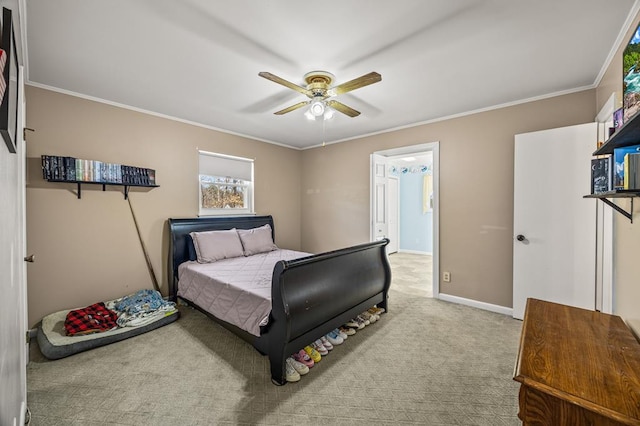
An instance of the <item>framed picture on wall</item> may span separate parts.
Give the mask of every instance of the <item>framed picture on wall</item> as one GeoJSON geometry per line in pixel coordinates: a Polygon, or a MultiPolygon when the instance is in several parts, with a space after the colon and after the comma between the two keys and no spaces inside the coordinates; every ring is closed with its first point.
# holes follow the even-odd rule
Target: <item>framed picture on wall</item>
{"type": "Polygon", "coordinates": [[[0,133],[6,144],[8,149],[12,153],[16,153],[17,149],[17,128],[18,94],[18,77],[19,70],[18,65],[16,44],[14,34],[12,18],[12,10],[3,7],[2,22],[2,38],[0,42],[0,47],[6,52],[7,56],[5,68],[2,77],[6,83],[6,88],[4,96],[0,105],[0,133]]]}
{"type": "Polygon", "coordinates": [[[623,119],[624,123],[637,114],[640,109],[640,24],[634,32],[623,52],[623,106],[624,110],[623,119]]]}

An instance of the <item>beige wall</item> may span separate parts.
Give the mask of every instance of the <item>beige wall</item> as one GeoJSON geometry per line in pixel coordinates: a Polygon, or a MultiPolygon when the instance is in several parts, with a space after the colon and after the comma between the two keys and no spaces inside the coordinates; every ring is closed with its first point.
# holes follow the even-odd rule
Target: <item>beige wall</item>
{"type": "Polygon", "coordinates": [[[167,260],[168,240],[166,220],[172,217],[193,217],[197,215],[197,196],[198,149],[251,158],[255,158],[255,204],[257,213],[274,215],[277,244],[284,248],[300,249],[300,197],[301,151],[281,147],[29,86],[26,90],[27,106],[27,126],[37,130],[27,134],[27,252],[36,254],[36,262],[28,266],[28,306],[30,327],[48,313],[118,297],[152,285],[128,205],[119,187],[110,187],[104,193],[100,186],[88,185],[82,186],[82,199],[77,199],[74,185],[43,182],[40,164],[41,154],[70,156],[156,169],[158,188],[130,192],[130,199],[157,277],[165,294],[167,287],[167,260]]]}
{"type": "Polygon", "coordinates": [[[513,178],[514,134],[591,122],[595,116],[595,89],[581,92],[468,116],[304,151],[302,155],[302,245],[304,250],[316,252],[367,241],[369,237],[369,155],[375,151],[410,145],[440,141],[440,270],[451,271],[452,283],[441,282],[440,292],[506,307],[512,307],[513,178]]]}
{"type": "MultiPolygon", "coordinates": [[[[513,139],[515,134],[589,122],[607,98],[621,71],[618,54],[597,90],[589,90],[308,150],[298,151],[27,86],[27,123],[37,131],[28,135],[27,240],[29,253],[36,253],[37,262],[29,266],[29,320],[31,324],[52,311],[116,297],[151,285],[128,206],[121,193],[111,189],[105,193],[83,186],[83,200],[76,199],[72,186],[43,182],[38,162],[40,154],[63,155],[155,168],[160,189],[132,192],[131,200],[156,272],[166,293],[166,261],[168,240],[165,224],[168,217],[189,217],[197,215],[197,148],[256,159],[256,206],[258,213],[274,214],[278,245],[317,253],[369,240],[369,155],[376,150],[440,141],[440,270],[452,271],[452,283],[441,283],[441,292],[509,308],[512,304],[513,167],[513,139]]],[[[638,298],[638,287],[633,282],[632,254],[638,250],[637,228],[616,216],[616,310],[625,316],[635,317],[633,298],[638,298]]]]}
{"type": "MultiPolygon", "coordinates": [[[[615,314],[622,316],[640,337],[640,283],[638,279],[640,272],[638,257],[640,250],[640,226],[637,219],[640,212],[640,203],[636,201],[634,210],[635,220],[634,225],[620,214],[614,213],[614,291],[613,310],[615,314]]],[[[622,45],[614,57],[597,89],[598,108],[600,109],[613,92],[617,93],[618,107],[622,106],[622,53],[626,44],[631,37],[640,20],[638,15],[624,38],[622,45]]],[[[616,199],[615,202],[627,210],[630,209],[631,201],[624,199],[616,199]]]]}

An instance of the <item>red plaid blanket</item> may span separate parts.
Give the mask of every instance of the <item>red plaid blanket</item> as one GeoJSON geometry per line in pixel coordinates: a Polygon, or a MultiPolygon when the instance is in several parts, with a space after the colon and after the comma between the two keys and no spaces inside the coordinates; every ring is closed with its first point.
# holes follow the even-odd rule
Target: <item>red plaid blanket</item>
{"type": "Polygon", "coordinates": [[[64,325],[67,335],[77,335],[88,334],[98,332],[107,331],[117,327],[116,321],[118,317],[116,312],[106,308],[104,302],[99,302],[81,309],[72,310],[67,314],[64,325]]]}

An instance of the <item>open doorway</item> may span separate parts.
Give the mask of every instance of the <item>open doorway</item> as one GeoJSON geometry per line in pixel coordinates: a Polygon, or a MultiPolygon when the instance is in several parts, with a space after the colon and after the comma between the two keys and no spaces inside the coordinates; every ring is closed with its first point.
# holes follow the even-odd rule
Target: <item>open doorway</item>
{"type": "Polygon", "coordinates": [[[439,167],[438,142],[429,143],[375,152],[371,156],[371,240],[390,238],[388,251],[392,265],[398,264],[418,273],[402,274],[409,290],[437,298],[439,294],[438,251],[439,242],[438,237],[438,190],[439,184],[438,173],[439,167]]]}

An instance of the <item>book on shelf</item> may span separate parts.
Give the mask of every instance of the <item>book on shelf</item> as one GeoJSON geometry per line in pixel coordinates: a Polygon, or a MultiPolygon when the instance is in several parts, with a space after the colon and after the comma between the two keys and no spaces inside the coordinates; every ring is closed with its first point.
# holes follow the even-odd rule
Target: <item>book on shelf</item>
{"type": "Polygon", "coordinates": [[[620,109],[615,110],[613,114],[614,133],[615,132],[616,132],[623,126],[624,122],[623,112],[623,108],[618,108],[620,109]]]}
{"type": "Polygon", "coordinates": [[[612,177],[611,156],[600,158],[591,159],[591,193],[596,194],[606,192],[612,190],[612,177]]]}
{"type": "Polygon", "coordinates": [[[50,159],[48,155],[42,155],[41,158],[43,174],[43,179],[51,179],[50,159]]]}
{"type": "Polygon", "coordinates": [[[613,189],[624,189],[624,178],[625,174],[624,161],[625,155],[629,154],[640,153],[640,145],[617,148],[614,150],[613,159],[613,167],[614,180],[613,189]]]}
{"type": "Polygon", "coordinates": [[[626,154],[624,158],[624,166],[625,170],[624,179],[624,189],[629,190],[640,189],[640,153],[633,153],[629,154],[626,154]]]}
{"type": "Polygon", "coordinates": [[[147,185],[155,185],[155,170],[146,168],[110,163],[103,162],[95,160],[79,159],[73,157],[63,156],[41,155],[41,162],[43,177],[44,180],[77,182],[92,182],[110,184],[118,184],[144,186],[147,185]]]}
{"type": "Polygon", "coordinates": [[[153,185],[157,184],[156,183],[155,176],[155,170],[153,169],[147,169],[148,180],[148,184],[153,185]]]}
{"type": "Polygon", "coordinates": [[[76,179],[76,159],[72,157],[64,157],[65,168],[65,172],[66,180],[73,181],[77,180],[76,179]]]}

